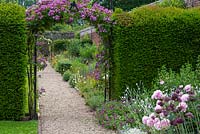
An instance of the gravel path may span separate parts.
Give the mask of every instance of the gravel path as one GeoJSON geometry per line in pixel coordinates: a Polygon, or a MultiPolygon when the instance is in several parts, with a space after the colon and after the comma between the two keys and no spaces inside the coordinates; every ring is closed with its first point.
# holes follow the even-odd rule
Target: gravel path
{"type": "Polygon", "coordinates": [[[39,100],[40,113],[39,122],[39,134],[115,134],[115,132],[108,130],[105,129],[98,125],[98,124],[95,120],[94,113],[90,111],[89,107],[86,106],[83,98],[81,98],[77,91],[75,89],[71,88],[70,87],[68,83],[63,81],[61,75],[53,70],[51,66],[49,64],[46,69],[44,71],[37,73],[42,76],[40,77],[42,78],[38,78],[39,89],[44,88],[46,92],[42,95],[41,96],[39,100]]]}

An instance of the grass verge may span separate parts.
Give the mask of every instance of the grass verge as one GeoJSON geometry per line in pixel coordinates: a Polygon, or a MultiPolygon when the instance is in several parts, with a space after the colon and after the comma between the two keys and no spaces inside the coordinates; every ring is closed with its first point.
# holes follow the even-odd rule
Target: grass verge
{"type": "Polygon", "coordinates": [[[38,121],[0,121],[0,134],[37,134],[38,126],[38,121]]]}

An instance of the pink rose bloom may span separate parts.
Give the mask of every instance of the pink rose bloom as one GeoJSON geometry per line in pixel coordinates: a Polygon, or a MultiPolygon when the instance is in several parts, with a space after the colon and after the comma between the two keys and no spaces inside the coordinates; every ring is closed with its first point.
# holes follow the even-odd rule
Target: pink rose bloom
{"type": "Polygon", "coordinates": [[[162,80],[160,80],[160,85],[163,85],[165,82],[162,80]]]}
{"type": "Polygon", "coordinates": [[[150,118],[147,116],[143,116],[142,120],[143,124],[147,124],[147,120],[150,118]]]}
{"type": "Polygon", "coordinates": [[[178,106],[178,108],[180,108],[182,112],[186,112],[186,110],[188,106],[185,102],[180,102],[178,106]]]}
{"type": "Polygon", "coordinates": [[[165,117],[164,113],[162,112],[158,115],[161,117],[165,117]]]}
{"type": "Polygon", "coordinates": [[[185,102],[189,100],[189,94],[183,94],[180,99],[181,99],[182,102],[185,102]]]}
{"type": "Polygon", "coordinates": [[[160,125],[161,123],[162,128],[166,128],[170,126],[170,120],[166,119],[162,119],[164,120],[161,120],[160,125]]]}
{"type": "Polygon", "coordinates": [[[151,98],[154,99],[161,99],[163,95],[162,91],[158,90],[154,91],[154,92],[151,98]]]}
{"type": "Polygon", "coordinates": [[[187,92],[191,91],[191,85],[186,85],[184,88],[185,91],[187,92]]]}
{"type": "Polygon", "coordinates": [[[158,122],[154,124],[155,129],[157,130],[161,130],[162,129],[161,122],[159,120],[158,122]]]}
{"type": "Polygon", "coordinates": [[[146,125],[150,127],[153,127],[154,125],[154,120],[151,118],[150,117],[147,121],[146,125]]]}

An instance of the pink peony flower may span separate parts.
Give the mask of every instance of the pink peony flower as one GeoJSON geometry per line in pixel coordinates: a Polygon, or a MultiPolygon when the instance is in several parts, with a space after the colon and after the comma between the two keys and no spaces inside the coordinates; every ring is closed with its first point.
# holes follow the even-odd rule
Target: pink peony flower
{"type": "Polygon", "coordinates": [[[153,127],[154,125],[154,120],[151,118],[150,117],[147,121],[146,125],[150,127],[153,127]]]}
{"type": "Polygon", "coordinates": [[[155,118],[154,120],[154,124],[161,121],[160,120],[159,118],[155,118]]]}
{"type": "Polygon", "coordinates": [[[161,117],[165,117],[164,113],[162,112],[158,115],[161,117]]]}
{"type": "Polygon", "coordinates": [[[155,113],[160,113],[161,112],[163,108],[159,105],[155,105],[157,106],[153,109],[157,112],[155,113]]]}
{"type": "Polygon", "coordinates": [[[185,91],[187,92],[191,91],[191,85],[189,84],[190,85],[186,85],[184,88],[185,91]]]}
{"type": "Polygon", "coordinates": [[[164,104],[161,100],[157,100],[156,105],[158,105],[163,106],[164,104]]]}
{"type": "Polygon", "coordinates": [[[158,90],[154,91],[154,92],[151,98],[154,99],[161,99],[163,95],[162,91],[158,90]]]}
{"type": "Polygon", "coordinates": [[[161,120],[160,125],[161,123],[162,128],[166,128],[170,126],[170,120],[166,119],[162,119],[164,120],[161,120]]]}
{"type": "Polygon", "coordinates": [[[154,124],[155,129],[157,130],[161,130],[162,129],[161,122],[159,120],[158,122],[154,124]]]}
{"type": "Polygon", "coordinates": [[[156,118],[156,114],[155,113],[151,113],[149,116],[150,118],[155,119],[156,118]]]}
{"type": "Polygon", "coordinates": [[[180,98],[182,102],[185,102],[189,100],[189,94],[183,94],[180,98]]]}
{"type": "Polygon", "coordinates": [[[147,120],[150,118],[147,116],[143,116],[142,120],[143,124],[147,124],[147,120]]]}
{"type": "Polygon", "coordinates": [[[181,110],[179,111],[186,112],[188,105],[184,102],[180,102],[178,106],[176,107],[179,109],[181,110]]]}

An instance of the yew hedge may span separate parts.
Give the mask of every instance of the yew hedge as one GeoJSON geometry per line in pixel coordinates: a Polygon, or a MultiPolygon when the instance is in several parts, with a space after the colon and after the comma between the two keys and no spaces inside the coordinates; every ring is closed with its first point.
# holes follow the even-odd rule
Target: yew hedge
{"type": "Polygon", "coordinates": [[[0,4],[0,120],[18,120],[24,115],[25,99],[25,95],[26,73],[26,64],[27,66],[26,59],[26,32],[25,13],[25,9],[17,5],[13,4],[0,4]]]}
{"type": "Polygon", "coordinates": [[[142,81],[146,87],[151,88],[153,79],[157,76],[158,69],[165,64],[167,68],[171,68],[175,71],[178,71],[181,66],[185,63],[188,62],[195,66],[197,58],[200,53],[200,9],[197,8],[193,9],[180,9],[171,7],[167,8],[163,8],[155,6],[148,6],[136,9],[128,13],[120,13],[114,16],[117,23],[113,27],[113,36],[114,40],[113,45],[113,56],[112,81],[112,99],[120,98],[119,97],[128,85],[131,88],[137,87],[134,85],[142,81]]]}

